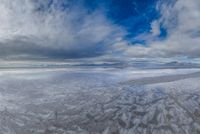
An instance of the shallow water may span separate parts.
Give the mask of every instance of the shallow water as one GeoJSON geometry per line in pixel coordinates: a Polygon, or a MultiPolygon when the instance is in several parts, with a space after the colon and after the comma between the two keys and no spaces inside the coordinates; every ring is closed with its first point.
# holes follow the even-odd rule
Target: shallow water
{"type": "Polygon", "coordinates": [[[161,134],[200,134],[200,75],[198,76],[197,70],[152,70],[127,70],[123,72],[123,70],[107,69],[84,70],[78,69],[24,69],[20,70],[7,70],[1,71],[0,76],[0,133],[5,134],[83,134],[161,134]]]}

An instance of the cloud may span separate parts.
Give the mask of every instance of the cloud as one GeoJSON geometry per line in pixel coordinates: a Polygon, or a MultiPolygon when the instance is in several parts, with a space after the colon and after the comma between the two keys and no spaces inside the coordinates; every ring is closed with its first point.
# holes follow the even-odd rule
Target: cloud
{"type": "Polygon", "coordinates": [[[137,38],[143,39],[147,42],[147,46],[138,45],[138,44],[130,46],[130,45],[124,49],[124,53],[131,57],[174,57],[178,56],[195,57],[199,57],[200,55],[200,1],[198,0],[192,0],[188,1],[184,0],[178,0],[173,3],[167,3],[159,2],[157,6],[157,8],[161,15],[161,17],[153,22],[152,23],[152,29],[150,34],[143,35],[139,35],[137,38]],[[167,30],[168,35],[165,40],[155,40],[155,36],[159,35],[160,33],[160,28],[162,27],[167,30]]]}
{"type": "Polygon", "coordinates": [[[200,57],[200,0],[194,0],[187,1],[183,0],[171,0],[166,2],[158,1],[156,8],[161,17],[155,20],[150,24],[151,30],[147,33],[140,34],[134,38],[138,40],[146,41],[146,45],[142,44],[131,44],[128,38],[126,40],[126,28],[115,24],[108,17],[107,19],[105,11],[98,8],[90,10],[85,7],[83,3],[65,0],[0,0],[0,58],[59,58],[63,59],[95,57],[99,56],[116,57],[152,57],[200,57]],[[159,37],[162,33],[162,29],[166,29],[167,35],[165,39],[159,39],[159,37]]]}
{"type": "Polygon", "coordinates": [[[158,21],[153,21],[151,24],[151,32],[153,36],[157,36],[161,34],[160,30],[160,26],[158,21]]]}
{"type": "Polygon", "coordinates": [[[70,58],[93,57],[97,56],[102,55],[108,52],[110,48],[117,38],[121,37],[124,33],[123,29],[118,26],[114,24],[106,18],[103,12],[99,10],[95,10],[92,12],[88,12],[86,8],[83,5],[64,0],[0,0],[0,42],[0,58],[21,57],[25,57],[30,58],[39,57],[62,58],[70,58]]]}

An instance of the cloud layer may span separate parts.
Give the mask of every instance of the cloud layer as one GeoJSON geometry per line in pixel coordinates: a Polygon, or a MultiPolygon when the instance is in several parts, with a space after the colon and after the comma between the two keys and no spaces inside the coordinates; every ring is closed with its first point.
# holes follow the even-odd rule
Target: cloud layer
{"type": "Polygon", "coordinates": [[[146,45],[140,44],[133,44],[126,38],[127,32],[122,26],[115,24],[108,18],[104,10],[98,8],[90,11],[85,7],[83,3],[64,0],[0,0],[0,57],[1,58],[59,58],[63,59],[91,57],[117,55],[118,57],[123,56],[131,58],[136,57],[200,57],[200,0],[192,0],[188,1],[184,0],[171,0],[166,2],[158,1],[156,9],[160,13],[160,17],[151,23],[151,30],[147,33],[138,35],[133,39],[138,40],[142,40],[146,42],[146,45]],[[158,38],[162,33],[162,29],[166,30],[167,36],[163,39],[158,38]]]}
{"type": "Polygon", "coordinates": [[[127,55],[128,55],[132,57],[181,57],[179,56],[188,57],[199,57],[200,55],[200,1],[198,0],[189,0],[191,1],[183,0],[178,0],[170,3],[167,3],[159,2],[157,6],[158,11],[161,13],[161,17],[158,19],[152,22],[152,29],[150,34],[139,35],[137,38],[146,40],[147,42],[147,46],[143,46],[139,44],[134,45],[130,47],[127,47],[123,49],[127,55]],[[164,28],[168,34],[165,40],[156,40],[156,38],[161,32],[161,28],[164,28]]]}
{"type": "Polygon", "coordinates": [[[117,38],[122,36],[123,30],[118,26],[116,26],[109,21],[100,10],[96,10],[90,13],[87,10],[87,9],[80,4],[74,4],[68,1],[64,0],[0,0],[0,23],[1,21],[0,30],[0,56],[9,58],[12,57],[39,57],[66,58],[70,58],[91,57],[101,55],[108,52],[109,48],[117,38]]]}

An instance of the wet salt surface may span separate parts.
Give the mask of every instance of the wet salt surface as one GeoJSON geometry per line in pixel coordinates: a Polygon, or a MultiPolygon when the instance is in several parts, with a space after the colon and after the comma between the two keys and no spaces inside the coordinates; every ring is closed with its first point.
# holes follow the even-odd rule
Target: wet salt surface
{"type": "Polygon", "coordinates": [[[10,72],[1,72],[0,85],[0,133],[5,134],[93,134],[167,134],[200,134],[200,77],[199,73],[192,73],[198,70],[189,70],[154,70],[144,74],[144,71],[126,72],[122,72],[110,70],[107,71],[103,70],[98,71],[84,70],[73,71],[59,70],[44,71],[42,70],[37,71],[31,70],[10,72]],[[129,76],[135,74],[137,76],[129,76]],[[164,77],[162,72],[165,72],[164,77]]]}

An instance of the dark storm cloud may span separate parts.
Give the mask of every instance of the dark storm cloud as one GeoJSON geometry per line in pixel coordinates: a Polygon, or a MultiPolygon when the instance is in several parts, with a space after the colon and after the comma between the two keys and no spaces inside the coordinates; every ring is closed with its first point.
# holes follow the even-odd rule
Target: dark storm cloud
{"type": "Polygon", "coordinates": [[[32,39],[25,37],[16,37],[15,39],[9,40],[5,40],[5,41],[0,43],[1,48],[0,51],[0,57],[3,58],[20,58],[24,57],[37,58],[41,57],[42,58],[79,58],[92,57],[99,56],[104,54],[108,48],[107,46],[100,44],[102,43],[96,44],[89,44],[94,46],[90,46],[86,44],[81,44],[85,46],[83,47],[79,46],[79,44],[73,46],[73,47],[62,49],[58,47],[51,48],[51,47],[39,44],[40,41],[34,41],[37,39],[32,39]]]}

